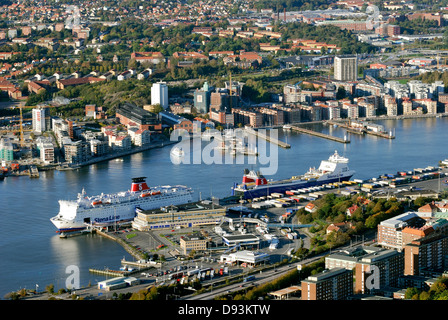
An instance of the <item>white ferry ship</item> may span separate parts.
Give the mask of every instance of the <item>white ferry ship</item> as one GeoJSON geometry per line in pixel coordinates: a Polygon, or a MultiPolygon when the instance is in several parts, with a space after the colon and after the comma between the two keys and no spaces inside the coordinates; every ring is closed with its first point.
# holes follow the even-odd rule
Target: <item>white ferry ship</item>
{"type": "Polygon", "coordinates": [[[356,173],[348,168],[348,159],[341,156],[336,152],[330,156],[328,160],[322,160],[318,169],[312,168],[306,173],[300,176],[294,176],[288,179],[273,181],[268,181],[261,173],[253,171],[246,170],[241,185],[235,184],[232,190],[233,195],[241,196],[245,199],[250,199],[263,196],[267,196],[273,193],[283,193],[290,190],[315,186],[335,182],[341,182],[349,179],[356,173]]]}
{"type": "Polygon", "coordinates": [[[185,186],[159,186],[149,188],[145,181],[146,177],[132,178],[132,183],[131,190],[110,194],[104,194],[88,197],[84,190],[78,196],[77,200],[59,200],[60,208],[58,215],[50,219],[59,232],[66,232],[79,231],[91,226],[108,226],[118,223],[129,222],[133,220],[138,209],[145,210],[157,209],[166,206],[183,204],[192,202],[193,189],[185,186]]]}

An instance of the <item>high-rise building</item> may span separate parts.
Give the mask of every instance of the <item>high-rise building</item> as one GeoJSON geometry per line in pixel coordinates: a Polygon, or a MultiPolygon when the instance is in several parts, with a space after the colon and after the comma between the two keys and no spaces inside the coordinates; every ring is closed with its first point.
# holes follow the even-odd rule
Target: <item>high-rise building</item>
{"type": "Polygon", "coordinates": [[[194,106],[199,113],[205,114],[209,112],[211,91],[207,82],[205,82],[202,89],[197,89],[194,93],[194,106]]]}
{"type": "Polygon", "coordinates": [[[420,238],[409,243],[404,247],[405,257],[405,264],[404,275],[424,275],[425,271],[430,272],[436,271],[440,272],[445,269],[445,258],[448,254],[448,237],[444,235],[439,235],[435,236],[429,236],[420,238]]]}
{"type": "Polygon", "coordinates": [[[160,104],[164,109],[168,108],[169,104],[168,99],[168,89],[167,84],[163,82],[153,83],[151,90],[151,104],[153,105],[160,104]]]}
{"type": "Polygon", "coordinates": [[[32,110],[32,121],[33,131],[41,133],[46,131],[47,130],[46,121],[46,108],[42,108],[38,107],[32,110]]]}
{"type": "Polygon", "coordinates": [[[302,293],[301,298],[303,300],[345,300],[348,296],[353,295],[353,271],[342,268],[335,268],[330,270],[326,270],[321,273],[311,276],[301,282],[302,293]]]}
{"type": "Polygon", "coordinates": [[[348,55],[346,56],[336,56],[334,60],[334,79],[341,81],[356,81],[358,77],[358,60],[357,55],[348,55]]]}
{"type": "Polygon", "coordinates": [[[356,285],[355,286],[355,293],[366,294],[371,294],[377,291],[382,290],[388,287],[397,287],[399,277],[403,275],[404,269],[404,253],[392,249],[385,250],[376,252],[363,256],[361,260],[356,263],[355,272],[356,285]]]}

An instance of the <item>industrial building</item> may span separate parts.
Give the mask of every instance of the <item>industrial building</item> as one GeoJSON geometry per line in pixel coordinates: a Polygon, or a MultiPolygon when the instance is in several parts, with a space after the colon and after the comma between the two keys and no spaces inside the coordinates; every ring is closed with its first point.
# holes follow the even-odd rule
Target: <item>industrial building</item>
{"type": "Polygon", "coordinates": [[[139,129],[146,130],[155,130],[153,131],[161,130],[161,124],[156,114],[150,112],[142,108],[130,103],[125,103],[117,107],[116,113],[116,117],[121,121],[119,122],[127,126],[138,126],[139,129]]]}

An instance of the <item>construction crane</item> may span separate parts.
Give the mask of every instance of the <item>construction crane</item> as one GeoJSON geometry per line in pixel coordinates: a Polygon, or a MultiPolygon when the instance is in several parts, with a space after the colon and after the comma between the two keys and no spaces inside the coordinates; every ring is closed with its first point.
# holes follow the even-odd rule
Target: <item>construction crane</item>
{"type": "MultiPolygon", "coordinates": [[[[31,129],[25,129],[23,128],[23,124],[24,120],[27,120],[28,121],[33,119],[23,119],[23,107],[21,104],[19,107],[20,112],[19,121],[19,129],[7,129],[4,131],[15,132],[20,132],[20,146],[23,148],[25,144],[24,141],[24,132],[34,131],[31,129]]],[[[52,106],[37,106],[33,108],[49,108],[52,106]]],[[[44,119],[48,119],[51,117],[46,117],[44,119]]]]}

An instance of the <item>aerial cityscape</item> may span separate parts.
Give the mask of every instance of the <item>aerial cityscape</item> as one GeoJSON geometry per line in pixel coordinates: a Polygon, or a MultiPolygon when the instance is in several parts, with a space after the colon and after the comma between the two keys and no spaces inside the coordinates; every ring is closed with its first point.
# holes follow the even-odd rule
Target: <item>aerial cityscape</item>
{"type": "Polygon", "coordinates": [[[448,89],[448,1],[287,0],[201,1],[119,1],[7,0],[0,2],[0,217],[4,236],[1,242],[1,300],[174,300],[186,302],[173,312],[179,315],[268,315],[269,303],[300,300],[339,301],[448,300],[448,89]],[[188,301],[232,302],[245,300],[247,308],[189,309],[188,301]]]}

